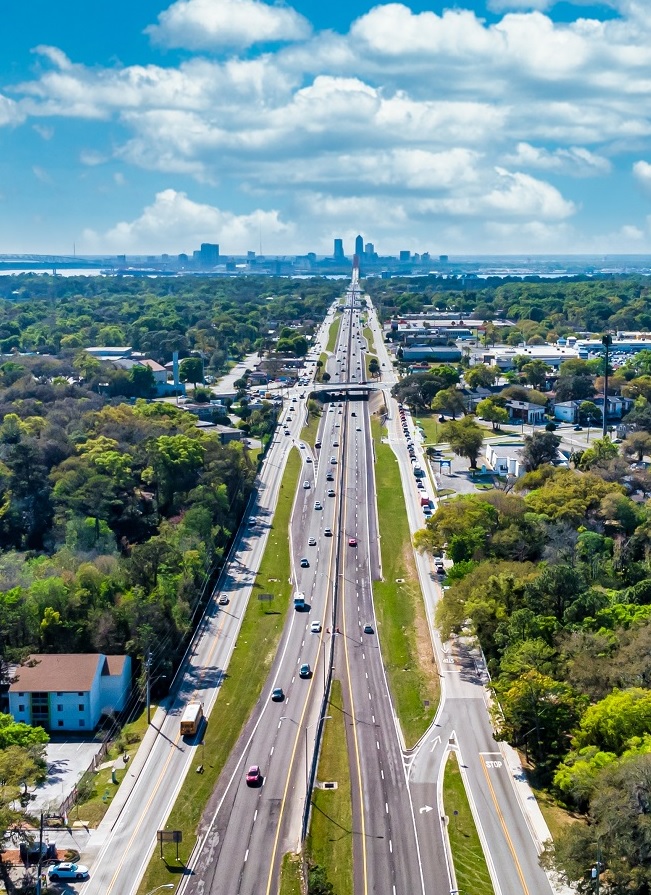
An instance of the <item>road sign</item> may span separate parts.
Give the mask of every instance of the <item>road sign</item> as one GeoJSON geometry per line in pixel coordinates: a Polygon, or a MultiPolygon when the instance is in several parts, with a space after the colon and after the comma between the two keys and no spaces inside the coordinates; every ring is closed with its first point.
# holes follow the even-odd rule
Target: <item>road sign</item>
{"type": "Polygon", "coordinates": [[[182,841],[182,831],[176,830],[157,830],[157,837],[160,844],[160,857],[163,858],[163,842],[176,842],[176,859],[179,860],[179,845],[182,841]]]}
{"type": "Polygon", "coordinates": [[[274,600],[274,595],[270,593],[260,593],[258,596],[258,600],[261,601],[265,601],[269,602],[274,600]]]}

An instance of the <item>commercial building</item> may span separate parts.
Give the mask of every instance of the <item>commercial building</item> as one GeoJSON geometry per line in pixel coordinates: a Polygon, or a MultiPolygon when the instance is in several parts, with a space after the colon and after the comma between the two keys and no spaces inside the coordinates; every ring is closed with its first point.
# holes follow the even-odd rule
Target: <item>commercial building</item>
{"type": "Polygon", "coordinates": [[[364,241],[362,236],[358,235],[355,240],[355,254],[359,257],[363,256],[364,250],[364,241]]]}
{"type": "Polygon", "coordinates": [[[203,243],[200,248],[199,257],[199,261],[202,266],[207,267],[216,266],[219,262],[219,244],[213,244],[203,243]]]}
{"type": "Polygon", "coordinates": [[[343,240],[340,238],[334,238],[334,251],[333,256],[335,260],[343,260],[345,256],[344,257],[343,240]]]}

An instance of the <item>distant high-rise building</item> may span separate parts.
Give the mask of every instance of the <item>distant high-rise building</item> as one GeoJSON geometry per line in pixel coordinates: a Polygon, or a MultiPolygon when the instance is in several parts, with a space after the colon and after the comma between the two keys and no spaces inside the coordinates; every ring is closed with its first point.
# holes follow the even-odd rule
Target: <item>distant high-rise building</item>
{"type": "Polygon", "coordinates": [[[365,244],[364,250],[364,254],[367,256],[373,256],[375,252],[374,245],[374,244],[369,242],[365,244]]]}
{"type": "Polygon", "coordinates": [[[359,256],[363,255],[364,249],[364,243],[362,235],[358,235],[355,240],[355,253],[359,256]]]}
{"type": "Polygon", "coordinates": [[[334,260],[342,260],[344,257],[343,240],[339,238],[334,238],[334,260]]]}
{"type": "Polygon", "coordinates": [[[399,253],[399,259],[401,262],[404,261],[409,261],[411,257],[411,254],[409,250],[401,250],[399,253]]]}
{"type": "Polygon", "coordinates": [[[202,266],[215,266],[219,261],[219,244],[214,244],[202,243],[200,250],[200,257],[199,259],[202,266]]]}

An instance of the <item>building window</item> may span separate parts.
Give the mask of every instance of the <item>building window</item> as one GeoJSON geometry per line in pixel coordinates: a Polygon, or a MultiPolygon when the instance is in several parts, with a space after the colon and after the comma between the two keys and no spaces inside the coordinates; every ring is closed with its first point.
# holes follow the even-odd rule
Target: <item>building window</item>
{"type": "Polygon", "coordinates": [[[84,696],[84,692],[83,691],[79,691],[81,692],[78,692],[78,696],[84,696]]]}
{"type": "Polygon", "coordinates": [[[80,712],[83,712],[84,710],[84,706],[83,704],[79,704],[78,708],[80,712]]]}
{"type": "Polygon", "coordinates": [[[57,692],[57,697],[60,697],[64,694],[61,692],[57,692]]]}
{"type": "Polygon", "coordinates": [[[85,721],[82,719],[80,719],[79,723],[79,727],[85,727],[85,721]]]}
{"type": "Polygon", "coordinates": [[[57,711],[62,712],[63,710],[63,705],[61,704],[57,704],[57,711]]]}
{"type": "Polygon", "coordinates": [[[63,727],[64,723],[65,722],[61,719],[57,721],[59,727],[63,727]]]}
{"type": "Polygon", "coordinates": [[[19,712],[23,712],[25,711],[25,707],[24,704],[19,704],[18,706],[18,710],[19,712]]]}

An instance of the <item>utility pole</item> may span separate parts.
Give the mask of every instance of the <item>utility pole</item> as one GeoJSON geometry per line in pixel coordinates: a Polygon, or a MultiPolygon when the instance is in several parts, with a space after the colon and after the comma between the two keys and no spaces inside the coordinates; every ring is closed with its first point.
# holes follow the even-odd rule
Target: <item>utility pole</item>
{"type": "Polygon", "coordinates": [[[602,437],[605,438],[607,434],[608,381],[609,369],[609,349],[612,344],[612,335],[606,333],[602,338],[602,343],[604,347],[605,351],[604,387],[604,401],[602,419],[602,437]]]}
{"type": "Polygon", "coordinates": [[[41,885],[42,864],[43,826],[44,816],[42,811],[40,817],[39,840],[39,848],[37,870],[36,895],[41,895],[41,885]]]}
{"type": "Polygon", "coordinates": [[[146,695],[147,717],[147,724],[151,724],[151,676],[150,672],[152,659],[151,658],[151,651],[148,650],[145,662],[146,684],[146,695]]]}

